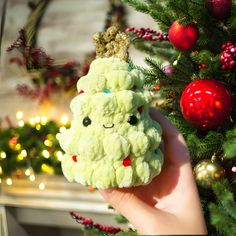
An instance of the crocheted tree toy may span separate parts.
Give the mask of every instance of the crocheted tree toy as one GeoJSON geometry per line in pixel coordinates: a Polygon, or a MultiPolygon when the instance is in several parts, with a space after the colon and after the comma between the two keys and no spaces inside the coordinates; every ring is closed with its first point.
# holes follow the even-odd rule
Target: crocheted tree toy
{"type": "Polygon", "coordinates": [[[60,134],[59,141],[62,148],[65,152],[62,161],[62,169],[65,176],[69,181],[75,181],[84,185],[91,185],[94,187],[103,189],[113,187],[128,187],[148,184],[152,179],[160,173],[163,162],[163,155],[159,148],[161,140],[161,128],[159,124],[151,119],[149,115],[149,104],[152,100],[149,92],[143,89],[144,79],[143,74],[138,69],[131,69],[130,65],[124,60],[128,58],[127,49],[129,42],[128,37],[123,33],[118,32],[117,28],[111,27],[104,33],[99,33],[94,36],[94,40],[97,47],[97,54],[98,58],[91,63],[88,74],[80,79],[77,84],[79,95],[72,100],[70,107],[73,113],[73,119],[70,128],[60,134]]]}

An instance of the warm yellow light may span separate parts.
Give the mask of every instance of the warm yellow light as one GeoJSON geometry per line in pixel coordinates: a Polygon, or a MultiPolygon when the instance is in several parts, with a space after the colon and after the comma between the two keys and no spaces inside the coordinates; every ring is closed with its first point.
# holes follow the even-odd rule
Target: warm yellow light
{"type": "Polygon", "coordinates": [[[62,161],[63,155],[64,154],[60,151],[55,151],[55,153],[54,153],[58,160],[58,161],[62,161]]]}
{"type": "Polygon", "coordinates": [[[45,137],[49,140],[53,140],[54,136],[53,134],[49,134],[45,137]]]}
{"type": "Polygon", "coordinates": [[[0,185],[2,183],[2,179],[0,177],[0,185]]]}
{"type": "Polygon", "coordinates": [[[6,153],[3,151],[0,152],[0,157],[3,159],[7,158],[6,157],[6,153]]]}
{"type": "Polygon", "coordinates": [[[19,120],[23,118],[23,112],[22,111],[18,111],[16,114],[16,118],[19,120]]]}
{"type": "Polygon", "coordinates": [[[2,166],[0,166],[0,175],[4,174],[3,173],[2,166]]]}
{"type": "Polygon", "coordinates": [[[59,130],[62,134],[66,129],[66,127],[62,126],[62,128],[61,126],[59,130]]]}
{"type": "Polygon", "coordinates": [[[59,133],[56,134],[56,139],[59,140],[61,136],[61,134],[59,133]]]}
{"type": "Polygon", "coordinates": [[[46,173],[51,175],[54,174],[54,169],[50,166],[46,164],[42,164],[41,167],[42,171],[46,173]]]}
{"type": "Polygon", "coordinates": [[[18,122],[18,126],[21,127],[25,126],[24,125],[24,121],[23,120],[19,120],[18,122]]]}
{"type": "Polygon", "coordinates": [[[24,157],[21,153],[17,155],[17,161],[21,161],[25,158],[24,157]]]}
{"type": "Polygon", "coordinates": [[[12,179],[11,178],[7,178],[6,181],[7,185],[12,185],[12,179]]]}
{"type": "Polygon", "coordinates": [[[48,158],[50,157],[50,153],[46,150],[43,150],[42,153],[43,157],[48,158]]]}
{"type": "Polygon", "coordinates": [[[41,116],[41,123],[42,125],[46,125],[47,123],[47,117],[43,116],[42,118],[41,116]]]}
{"type": "Polygon", "coordinates": [[[21,152],[21,154],[23,157],[27,157],[27,152],[24,148],[21,152]]]}
{"type": "Polygon", "coordinates": [[[30,125],[34,126],[35,124],[35,119],[33,117],[29,119],[29,121],[30,125]]]}
{"type": "Polygon", "coordinates": [[[38,123],[40,122],[41,118],[38,116],[35,117],[35,122],[38,123]]]}
{"type": "Polygon", "coordinates": [[[51,140],[46,139],[44,142],[44,145],[48,147],[52,147],[52,143],[53,144],[51,140]]]}
{"type": "Polygon", "coordinates": [[[69,119],[68,118],[68,117],[64,115],[65,116],[62,116],[61,120],[60,120],[62,125],[64,125],[68,124],[69,119]]]}
{"type": "Polygon", "coordinates": [[[25,175],[28,176],[30,176],[31,172],[31,170],[30,169],[26,169],[25,171],[25,175]]]}
{"type": "Polygon", "coordinates": [[[35,182],[35,176],[36,175],[32,174],[29,176],[29,180],[33,182],[34,180],[35,182]]]}
{"type": "Polygon", "coordinates": [[[17,145],[16,143],[15,150],[18,150],[18,152],[21,148],[21,144],[18,143],[17,145]]]}
{"type": "Polygon", "coordinates": [[[45,184],[42,182],[41,182],[38,187],[39,187],[40,190],[44,190],[45,188],[45,184]]]}
{"type": "Polygon", "coordinates": [[[39,124],[38,123],[35,127],[37,131],[38,130],[39,131],[41,129],[41,125],[39,124]]]}

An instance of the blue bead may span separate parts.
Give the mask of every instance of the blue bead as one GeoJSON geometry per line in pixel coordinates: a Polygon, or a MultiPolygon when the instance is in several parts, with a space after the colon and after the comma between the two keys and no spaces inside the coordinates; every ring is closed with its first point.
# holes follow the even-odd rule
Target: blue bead
{"type": "Polygon", "coordinates": [[[112,92],[108,89],[105,89],[103,92],[108,94],[112,92]]]}

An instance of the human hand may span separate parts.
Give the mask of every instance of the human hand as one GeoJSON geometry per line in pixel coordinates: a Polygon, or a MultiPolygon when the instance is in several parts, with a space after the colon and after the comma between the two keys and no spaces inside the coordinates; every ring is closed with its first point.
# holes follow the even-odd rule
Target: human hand
{"type": "Polygon", "coordinates": [[[131,224],[137,229],[138,233],[145,235],[182,234],[203,235],[207,234],[205,223],[201,209],[200,202],[190,163],[190,159],[187,147],[183,137],[175,126],[170,123],[165,117],[153,109],[150,109],[150,114],[152,118],[160,124],[163,130],[163,141],[162,148],[164,155],[164,165],[161,174],[154,178],[151,183],[145,186],[141,186],[129,188],[116,188],[100,190],[100,192],[107,202],[128,219],[131,224]]]}

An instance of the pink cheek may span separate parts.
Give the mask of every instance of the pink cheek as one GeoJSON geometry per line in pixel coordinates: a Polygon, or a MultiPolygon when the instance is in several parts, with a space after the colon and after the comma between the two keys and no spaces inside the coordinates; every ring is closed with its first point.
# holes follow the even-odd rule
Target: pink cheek
{"type": "Polygon", "coordinates": [[[75,162],[77,162],[77,156],[76,155],[72,155],[72,160],[75,162]]]}

